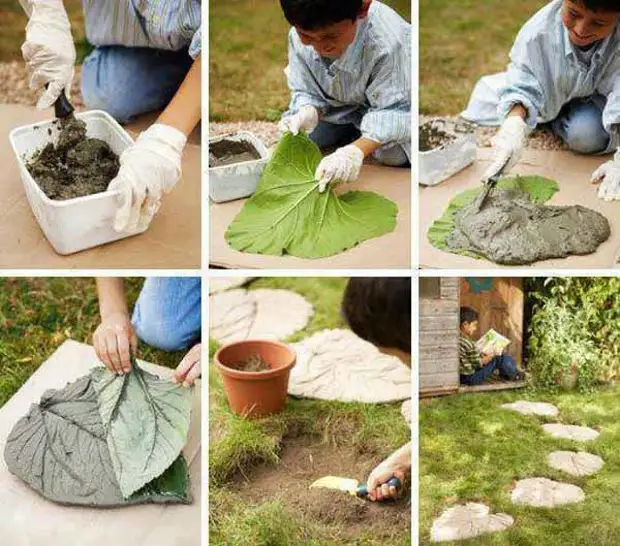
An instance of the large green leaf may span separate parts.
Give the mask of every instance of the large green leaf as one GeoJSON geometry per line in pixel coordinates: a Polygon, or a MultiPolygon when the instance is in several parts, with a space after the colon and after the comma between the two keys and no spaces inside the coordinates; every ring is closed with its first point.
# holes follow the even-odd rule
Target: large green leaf
{"type": "Polygon", "coordinates": [[[168,469],[178,456],[186,442],[190,423],[191,393],[189,389],[147,372],[133,362],[131,372],[124,375],[117,375],[104,368],[98,368],[92,371],[94,386],[99,398],[99,410],[106,432],[106,438],[114,470],[124,497],[128,497],[168,469]]]}
{"type": "MultiPolygon", "coordinates": [[[[482,190],[481,187],[460,192],[451,200],[443,215],[432,224],[428,231],[427,236],[430,243],[437,248],[454,253],[476,258],[482,258],[478,254],[465,250],[455,250],[447,247],[446,240],[455,228],[454,220],[457,213],[475,199],[482,190]]],[[[498,181],[497,187],[507,189],[518,189],[528,194],[532,202],[545,203],[560,189],[556,181],[537,176],[522,177],[504,178],[498,181]]]]}
{"type": "Polygon", "coordinates": [[[50,390],[45,392],[39,404],[33,404],[28,413],[18,421],[7,438],[4,455],[9,470],[46,498],[64,504],[111,506],[149,502],[170,503],[190,503],[188,471],[184,458],[180,455],[164,473],[128,498],[122,495],[113,467],[106,440],[106,435],[98,407],[98,395],[93,387],[91,375],[87,375],[59,390],[50,390]]]}
{"type": "Polygon", "coordinates": [[[256,192],[245,204],[226,232],[226,239],[231,247],[244,252],[275,255],[287,254],[303,258],[320,258],[337,254],[366,240],[394,231],[398,209],[396,204],[374,192],[352,191],[338,196],[331,187],[319,194],[314,174],[322,157],[318,148],[306,135],[286,133],[281,139],[264,171],[256,192]]]}

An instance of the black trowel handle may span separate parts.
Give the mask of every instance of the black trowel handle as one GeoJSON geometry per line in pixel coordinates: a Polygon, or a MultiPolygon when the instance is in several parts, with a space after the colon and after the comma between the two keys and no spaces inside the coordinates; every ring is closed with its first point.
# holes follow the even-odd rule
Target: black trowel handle
{"type": "MultiPolygon", "coordinates": [[[[386,483],[389,487],[394,487],[398,490],[402,485],[400,479],[395,477],[391,477],[386,483]]],[[[359,485],[357,489],[357,496],[363,498],[368,497],[368,490],[366,485],[359,485]]]]}
{"type": "MultiPolygon", "coordinates": [[[[55,117],[58,118],[66,118],[74,112],[74,107],[70,102],[67,97],[64,88],[61,93],[54,103],[55,117]]],[[[46,83],[45,88],[47,89],[48,85],[46,83]]]]}

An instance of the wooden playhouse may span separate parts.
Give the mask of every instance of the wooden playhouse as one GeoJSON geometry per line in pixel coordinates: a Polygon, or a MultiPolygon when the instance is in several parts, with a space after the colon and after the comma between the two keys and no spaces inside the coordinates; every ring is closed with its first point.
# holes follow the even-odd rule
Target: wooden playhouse
{"type": "Polygon", "coordinates": [[[459,311],[461,306],[470,306],[479,313],[479,335],[492,328],[512,341],[506,350],[521,366],[523,355],[523,319],[524,309],[523,278],[462,277],[420,278],[419,321],[419,364],[420,396],[433,396],[463,392],[510,389],[524,386],[524,382],[494,380],[475,387],[460,386],[459,381],[459,311]]]}

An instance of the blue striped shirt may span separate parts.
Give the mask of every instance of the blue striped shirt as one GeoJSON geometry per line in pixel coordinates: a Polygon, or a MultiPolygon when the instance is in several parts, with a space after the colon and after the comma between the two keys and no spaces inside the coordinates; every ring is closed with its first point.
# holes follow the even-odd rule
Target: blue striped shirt
{"type": "Polygon", "coordinates": [[[506,73],[483,78],[475,89],[464,117],[485,124],[496,124],[501,122],[515,104],[520,103],[527,109],[527,124],[533,129],[538,123],[546,123],[555,119],[564,105],[573,99],[588,97],[598,94],[606,98],[606,103],[603,113],[603,126],[612,135],[613,126],[620,123],[620,24],[616,26],[614,32],[595,46],[593,50],[585,54],[573,45],[561,18],[562,0],[554,0],[533,16],[520,31],[510,53],[510,63],[506,73]]]}
{"type": "Polygon", "coordinates": [[[375,0],[371,4],[367,18],[359,20],[355,39],[340,57],[331,63],[317,54],[313,47],[303,45],[295,29],[291,29],[289,35],[289,63],[286,71],[291,97],[288,114],[296,112],[304,105],[313,105],[319,110],[321,119],[336,124],[352,123],[359,128],[363,136],[384,144],[400,143],[408,147],[411,139],[411,46],[410,25],[389,7],[375,0]]]}
{"type": "Polygon", "coordinates": [[[189,48],[189,53],[194,59],[201,52],[201,0],[82,0],[85,17],[86,36],[89,42],[96,46],[120,45],[130,47],[145,47],[157,49],[177,51],[185,48],[189,48]]]}

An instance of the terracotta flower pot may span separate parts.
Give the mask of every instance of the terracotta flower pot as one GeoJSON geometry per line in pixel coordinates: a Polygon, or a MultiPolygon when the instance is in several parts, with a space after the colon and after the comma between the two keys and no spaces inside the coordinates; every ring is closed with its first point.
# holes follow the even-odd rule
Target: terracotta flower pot
{"type": "Polygon", "coordinates": [[[218,350],[214,357],[214,361],[223,378],[225,392],[232,410],[236,414],[250,418],[257,418],[280,412],[285,406],[290,371],[296,362],[296,354],[291,348],[278,342],[265,340],[246,340],[225,345],[218,350]],[[242,371],[229,367],[245,360],[253,356],[258,356],[270,366],[269,370],[254,372],[242,371]]]}

